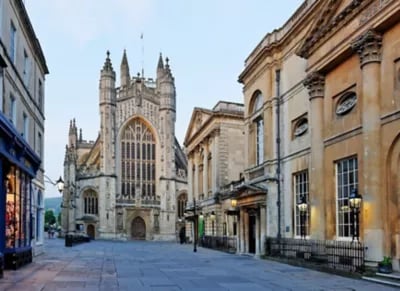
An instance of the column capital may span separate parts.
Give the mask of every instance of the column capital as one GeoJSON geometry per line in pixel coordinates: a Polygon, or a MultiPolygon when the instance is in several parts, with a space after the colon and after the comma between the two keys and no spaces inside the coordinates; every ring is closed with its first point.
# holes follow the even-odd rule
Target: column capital
{"type": "Polygon", "coordinates": [[[324,96],[325,82],[325,77],[321,74],[317,72],[313,72],[309,74],[308,74],[306,78],[304,79],[303,84],[308,90],[309,92],[309,99],[310,101],[315,98],[323,98],[324,96]]]}
{"type": "Polygon", "coordinates": [[[360,60],[360,66],[362,67],[369,63],[375,62],[380,63],[381,61],[381,56],[382,36],[378,33],[373,30],[369,30],[354,40],[351,46],[354,51],[358,53],[360,60]]]}

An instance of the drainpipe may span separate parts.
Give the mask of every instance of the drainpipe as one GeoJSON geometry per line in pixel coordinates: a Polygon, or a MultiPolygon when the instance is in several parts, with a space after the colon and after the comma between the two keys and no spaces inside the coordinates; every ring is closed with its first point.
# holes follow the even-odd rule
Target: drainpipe
{"type": "Polygon", "coordinates": [[[280,98],[281,100],[280,93],[280,71],[278,68],[276,71],[276,90],[277,100],[276,113],[277,135],[276,139],[277,155],[277,166],[276,170],[277,186],[277,200],[276,205],[277,203],[278,217],[278,228],[277,237],[279,241],[281,238],[281,184],[280,180],[281,174],[281,158],[280,145],[281,141],[280,136],[280,98]]]}

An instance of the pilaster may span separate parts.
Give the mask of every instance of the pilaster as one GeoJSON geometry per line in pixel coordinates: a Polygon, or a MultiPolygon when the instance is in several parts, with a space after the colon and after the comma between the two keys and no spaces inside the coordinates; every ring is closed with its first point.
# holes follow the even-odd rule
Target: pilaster
{"type": "Polygon", "coordinates": [[[213,133],[212,155],[212,174],[213,172],[212,181],[212,190],[213,194],[217,192],[219,185],[218,186],[219,178],[219,172],[218,168],[219,160],[219,146],[218,148],[219,142],[219,136],[220,132],[217,128],[213,133]]]}
{"type": "Polygon", "coordinates": [[[207,138],[203,144],[203,192],[205,197],[208,197],[208,153],[209,155],[208,143],[207,138]]]}
{"type": "Polygon", "coordinates": [[[189,202],[193,201],[193,156],[191,153],[188,157],[188,200],[189,202]]]}
{"type": "Polygon", "coordinates": [[[362,134],[363,144],[363,166],[360,174],[363,174],[363,187],[358,190],[363,195],[362,218],[364,233],[364,240],[368,245],[367,259],[375,261],[381,260],[383,256],[383,204],[381,192],[381,160],[382,160],[380,143],[381,139],[380,106],[380,89],[381,83],[380,76],[381,68],[380,64],[381,60],[381,56],[382,36],[370,29],[353,42],[352,47],[355,52],[359,55],[362,78],[361,91],[362,103],[362,124],[363,130],[362,134]]]}
{"type": "Polygon", "coordinates": [[[310,215],[311,221],[310,230],[311,237],[315,239],[325,239],[325,228],[326,222],[324,188],[324,148],[323,141],[324,105],[323,107],[324,101],[325,79],[323,75],[313,72],[307,76],[303,83],[307,88],[309,92],[310,107],[311,151],[310,155],[309,186],[309,202],[311,211],[310,215]]]}

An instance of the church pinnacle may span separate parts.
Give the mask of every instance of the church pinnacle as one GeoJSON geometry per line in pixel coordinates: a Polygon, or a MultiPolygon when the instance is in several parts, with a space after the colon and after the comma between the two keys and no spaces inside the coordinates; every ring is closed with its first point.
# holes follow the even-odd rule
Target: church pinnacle
{"type": "Polygon", "coordinates": [[[163,58],[162,60],[162,55],[161,52],[159,57],[157,69],[164,69],[163,58]]]}
{"type": "Polygon", "coordinates": [[[121,87],[126,86],[128,86],[130,81],[130,77],[129,66],[127,58],[126,50],[124,49],[123,55],[121,63],[120,71],[121,81],[121,87]]]}
{"type": "Polygon", "coordinates": [[[113,71],[112,63],[111,62],[110,57],[110,53],[108,49],[106,53],[107,55],[103,68],[104,71],[113,71]]]}

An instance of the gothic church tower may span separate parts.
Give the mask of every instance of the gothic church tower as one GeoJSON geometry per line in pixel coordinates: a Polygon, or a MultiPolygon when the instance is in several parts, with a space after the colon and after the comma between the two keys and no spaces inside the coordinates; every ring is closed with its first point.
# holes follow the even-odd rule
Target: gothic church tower
{"type": "MultiPolygon", "coordinates": [[[[126,50],[124,50],[120,68],[120,86],[116,87],[116,74],[112,66],[109,51],[100,74],[99,97],[100,119],[100,132],[96,141],[84,141],[81,136],[68,144],[67,151],[74,152],[75,161],[74,172],[65,166],[65,181],[74,181],[73,186],[75,207],[68,213],[72,218],[75,231],[83,231],[94,237],[116,239],[142,239],[173,240],[179,223],[177,212],[177,195],[187,196],[187,183],[186,179],[187,161],[175,136],[176,106],[176,98],[175,81],[170,68],[168,57],[164,61],[161,54],[158,61],[156,80],[142,76],[138,73],[136,77],[131,77],[126,50]]],[[[71,155],[66,155],[65,164],[71,164],[71,155]]]]}

